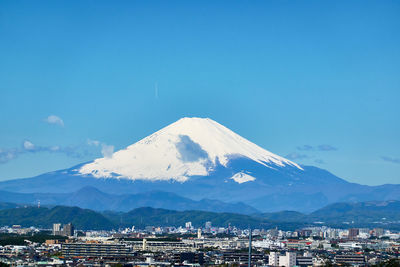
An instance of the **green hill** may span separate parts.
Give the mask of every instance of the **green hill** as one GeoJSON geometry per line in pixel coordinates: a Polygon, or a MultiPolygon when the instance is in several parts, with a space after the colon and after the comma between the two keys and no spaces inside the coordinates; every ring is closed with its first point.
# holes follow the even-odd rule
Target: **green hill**
{"type": "Polygon", "coordinates": [[[230,213],[220,213],[201,211],[177,211],[161,209],[156,209],[148,207],[138,208],[126,213],[120,213],[108,212],[103,214],[110,220],[115,222],[115,224],[125,226],[130,226],[134,225],[138,227],[145,227],[146,225],[163,226],[181,226],[185,224],[185,222],[191,221],[194,226],[202,226],[207,221],[211,221],[214,226],[228,226],[229,224],[245,228],[249,226],[263,228],[267,228],[271,226],[271,224],[265,220],[245,215],[230,213]]]}
{"type": "Polygon", "coordinates": [[[25,227],[34,226],[46,228],[51,228],[53,223],[73,223],[77,229],[86,230],[90,229],[94,230],[101,229],[108,230],[134,226],[141,228],[148,226],[182,226],[189,221],[196,227],[203,226],[205,222],[210,221],[212,225],[225,227],[230,225],[242,228],[250,227],[267,229],[277,227],[284,230],[292,230],[312,225],[316,222],[321,222],[325,225],[339,227],[382,227],[390,229],[400,229],[400,201],[385,201],[383,202],[339,203],[329,205],[310,214],[287,211],[249,215],[230,213],[222,213],[192,210],[186,211],[178,211],[146,207],[135,209],[129,212],[114,212],[110,211],[101,213],[76,207],[57,206],[52,208],[22,207],[0,210],[0,226],[18,224],[25,227]]]}
{"type": "Polygon", "coordinates": [[[24,227],[35,226],[46,228],[51,228],[53,223],[71,223],[78,229],[112,229],[114,225],[106,218],[101,214],[91,210],[72,207],[57,206],[52,208],[46,208],[28,207],[0,210],[0,225],[12,225],[17,224],[24,227]]]}
{"type": "Polygon", "coordinates": [[[368,201],[370,202],[348,203],[337,203],[329,205],[312,213],[307,216],[308,221],[318,220],[323,222],[338,223],[348,222],[361,223],[370,223],[382,221],[393,222],[400,221],[400,201],[368,201]]]}

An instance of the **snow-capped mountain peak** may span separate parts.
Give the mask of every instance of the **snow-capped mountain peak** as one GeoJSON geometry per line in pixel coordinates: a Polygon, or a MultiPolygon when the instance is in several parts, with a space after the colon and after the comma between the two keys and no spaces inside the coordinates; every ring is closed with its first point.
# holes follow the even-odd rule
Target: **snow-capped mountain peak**
{"type": "Polygon", "coordinates": [[[130,146],[125,149],[116,152],[110,157],[97,159],[93,162],[85,165],[78,170],[82,174],[89,174],[99,178],[108,178],[115,177],[136,180],[175,180],[183,183],[192,176],[207,176],[219,164],[227,167],[230,159],[236,157],[244,157],[270,168],[289,166],[302,169],[299,165],[272,153],[258,146],[218,123],[208,118],[183,118],[162,129],[130,146]]]}

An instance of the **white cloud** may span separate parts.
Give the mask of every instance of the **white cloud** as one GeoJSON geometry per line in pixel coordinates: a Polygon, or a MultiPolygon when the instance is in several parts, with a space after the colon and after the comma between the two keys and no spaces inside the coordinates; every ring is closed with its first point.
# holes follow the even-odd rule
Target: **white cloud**
{"type": "Polygon", "coordinates": [[[67,156],[75,158],[81,158],[88,155],[88,151],[80,146],[60,146],[56,145],[50,146],[44,146],[36,145],[29,140],[25,140],[22,144],[22,146],[18,148],[10,148],[6,149],[0,148],[0,164],[5,163],[11,160],[15,159],[21,155],[26,154],[33,154],[45,152],[52,153],[57,153],[64,154],[67,156]]]}
{"type": "Polygon", "coordinates": [[[60,147],[58,146],[51,146],[50,148],[49,146],[49,151],[51,151],[55,152],[60,150],[60,147]]]}
{"type": "Polygon", "coordinates": [[[115,146],[111,145],[102,144],[102,147],[101,152],[103,156],[107,158],[111,158],[114,151],[114,147],[115,146]]]}
{"type": "Polygon", "coordinates": [[[88,139],[87,142],[88,145],[93,146],[99,146],[100,145],[100,141],[96,140],[88,139]]]}
{"type": "Polygon", "coordinates": [[[93,146],[97,147],[101,145],[101,152],[103,156],[103,157],[110,158],[111,158],[113,153],[114,153],[114,146],[112,145],[108,145],[105,143],[101,142],[97,140],[88,139],[87,142],[87,143],[89,146],[93,146]]]}
{"type": "Polygon", "coordinates": [[[17,157],[19,153],[18,150],[14,149],[10,150],[6,150],[0,149],[0,163],[5,163],[17,157]]]}
{"type": "Polygon", "coordinates": [[[64,123],[62,119],[59,117],[55,115],[52,115],[48,116],[45,120],[46,122],[50,124],[54,124],[58,125],[62,127],[64,127],[64,123]]]}
{"type": "Polygon", "coordinates": [[[35,150],[35,145],[31,142],[27,140],[25,142],[24,140],[23,146],[25,150],[27,150],[31,151],[35,150]]]}

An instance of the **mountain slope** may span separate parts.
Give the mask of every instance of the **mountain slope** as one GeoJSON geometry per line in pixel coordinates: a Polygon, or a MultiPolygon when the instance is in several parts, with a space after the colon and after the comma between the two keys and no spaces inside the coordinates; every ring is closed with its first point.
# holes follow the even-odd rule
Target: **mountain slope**
{"type": "Polygon", "coordinates": [[[331,204],[312,213],[307,216],[309,222],[317,220],[325,222],[336,223],[350,222],[359,223],[370,223],[379,221],[384,222],[392,222],[396,221],[400,224],[400,201],[367,201],[369,202],[349,203],[337,203],[331,204]]]}
{"type": "Polygon", "coordinates": [[[148,226],[183,226],[186,222],[191,221],[195,227],[204,226],[204,222],[211,221],[213,226],[226,226],[230,225],[245,228],[249,227],[269,229],[277,227],[284,230],[295,230],[306,226],[321,225],[313,222],[324,222],[324,225],[343,228],[356,227],[367,227],[371,228],[380,227],[396,230],[400,230],[400,201],[387,201],[383,202],[343,203],[336,203],[323,208],[308,215],[290,211],[286,211],[271,213],[257,214],[252,216],[234,213],[221,213],[191,210],[187,211],[179,211],[146,207],[138,208],[128,212],[116,212],[108,211],[101,213],[75,207],[68,207],[58,206],[50,209],[33,207],[15,208],[0,211],[0,226],[7,225],[19,224],[25,227],[34,226],[46,227],[50,228],[52,223],[66,223],[71,222],[79,229],[116,229],[120,227],[129,227],[134,226],[141,228],[148,226]]]}
{"type": "MultiPolygon", "coordinates": [[[[0,210],[9,209],[16,208],[20,206],[22,206],[14,203],[4,202],[0,202],[0,210]]],[[[1,191],[0,193],[1,195],[1,191]]]]}
{"type": "Polygon", "coordinates": [[[115,226],[111,222],[102,215],[91,210],[76,208],[78,207],[67,207],[57,206],[51,209],[47,208],[28,207],[0,210],[0,225],[12,225],[17,224],[25,227],[36,226],[48,228],[51,228],[53,223],[71,223],[78,229],[87,230],[85,229],[100,230],[108,230],[113,228],[115,226]]]}
{"type": "Polygon", "coordinates": [[[255,217],[272,222],[276,222],[307,223],[312,224],[315,222],[321,222],[326,225],[348,228],[349,227],[380,227],[396,229],[400,229],[400,201],[390,200],[392,201],[373,201],[350,203],[352,202],[343,202],[330,204],[309,214],[305,214],[293,211],[285,211],[269,213],[256,214],[255,217]]]}
{"type": "Polygon", "coordinates": [[[276,212],[257,214],[253,216],[271,221],[280,222],[307,222],[307,215],[305,214],[294,211],[279,211],[281,212],[276,212]]]}
{"type": "MultiPolygon", "coordinates": [[[[94,187],[108,194],[138,194],[155,191],[172,192],[180,196],[197,201],[204,199],[213,199],[228,203],[242,202],[261,211],[272,211],[296,209],[300,211],[311,211],[333,202],[337,201],[353,192],[366,192],[367,187],[348,183],[331,174],[325,178],[325,172],[320,170],[323,178],[317,182],[319,174],[315,175],[314,167],[303,167],[305,171],[290,167],[272,169],[247,159],[235,159],[230,162],[227,168],[222,166],[217,166],[209,176],[195,176],[183,183],[172,181],[146,181],[140,180],[132,181],[128,179],[99,178],[77,175],[76,170],[79,166],[64,170],[44,174],[36,177],[0,182],[0,190],[11,192],[30,193],[47,193],[49,198],[53,198],[55,194],[75,192],[86,186],[94,187]],[[244,169],[258,179],[254,181],[239,183],[229,178],[244,169]],[[332,192],[331,188],[341,188],[332,192]]],[[[36,199],[43,200],[37,196],[36,199]]]]}
{"type": "MultiPolygon", "coordinates": [[[[0,190],[23,193],[47,193],[50,199],[53,193],[62,194],[75,192],[87,186],[94,187],[110,195],[133,194],[146,194],[150,192],[168,192],[195,201],[210,199],[221,201],[229,204],[241,202],[263,212],[286,210],[295,210],[303,212],[310,212],[329,204],[337,202],[385,200],[400,200],[400,185],[367,186],[348,182],[327,171],[311,166],[302,166],[267,151],[234,133],[225,127],[209,119],[191,118],[184,118],[170,125],[134,144],[107,157],[102,158],[67,169],[44,174],[36,177],[0,182],[0,190]]],[[[153,199],[156,204],[156,198],[162,199],[161,195],[153,199]]],[[[86,201],[94,203],[96,201],[87,199],[86,201]]]]}
{"type": "Polygon", "coordinates": [[[121,213],[117,214],[112,212],[103,213],[107,218],[113,221],[116,225],[129,226],[134,225],[140,228],[144,228],[146,226],[182,226],[189,221],[196,227],[204,226],[204,222],[211,221],[213,226],[224,226],[226,227],[230,224],[238,227],[245,228],[250,226],[260,228],[267,228],[274,227],[276,224],[271,223],[266,220],[261,219],[250,216],[232,213],[220,213],[201,211],[178,211],[162,209],[157,209],[147,207],[139,208],[126,213],[121,213]]]}
{"type": "Polygon", "coordinates": [[[269,168],[289,166],[301,169],[299,165],[276,155],[254,144],[225,127],[210,119],[194,118],[183,118],[136,143],[122,150],[116,152],[110,157],[105,157],[83,166],[78,171],[82,174],[90,174],[95,177],[102,178],[120,177],[135,180],[148,180],[152,181],[163,180],[174,180],[180,182],[186,181],[192,176],[207,176],[218,164],[226,167],[230,159],[238,157],[247,158],[269,168]]]}
{"type": "Polygon", "coordinates": [[[74,206],[91,209],[99,211],[109,210],[120,211],[126,211],[145,206],[150,206],[156,208],[161,208],[179,210],[199,210],[219,212],[236,212],[244,214],[251,214],[259,211],[248,205],[241,203],[227,203],[216,200],[205,199],[198,201],[191,200],[170,192],[154,191],[137,194],[122,194],[124,195],[108,194],[103,192],[94,187],[87,186],[75,192],[71,193],[16,193],[4,191],[0,191],[0,201],[6,201],[25,204],[36,205],[39,200],[42,205],[55,205],[74,206]]]}

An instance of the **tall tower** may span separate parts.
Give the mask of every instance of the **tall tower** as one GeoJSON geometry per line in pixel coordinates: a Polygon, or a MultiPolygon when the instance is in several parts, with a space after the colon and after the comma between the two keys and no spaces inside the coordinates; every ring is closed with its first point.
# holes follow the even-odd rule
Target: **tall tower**
{"type": "Polygon", "coordinates": [[[251,267],[251,263],[252,249],[252,230],[250,226],[249,231],[249,246],[248,261],[248,267],[251,267]]]}
{"type": "Polygon", "coordinates": [[[143,238],[142,246],[142,250],[145,251],[147,248],[147,239],[145,238],[143,238]]]}

